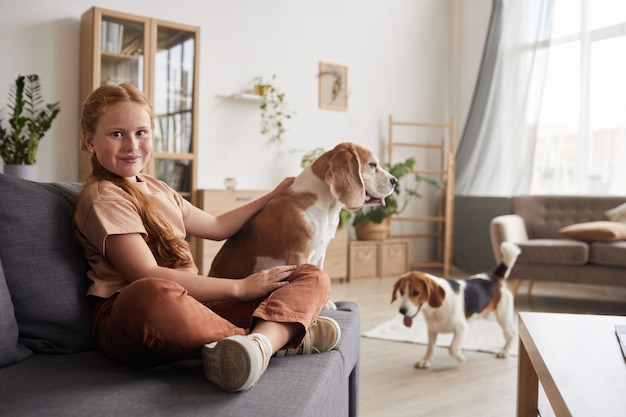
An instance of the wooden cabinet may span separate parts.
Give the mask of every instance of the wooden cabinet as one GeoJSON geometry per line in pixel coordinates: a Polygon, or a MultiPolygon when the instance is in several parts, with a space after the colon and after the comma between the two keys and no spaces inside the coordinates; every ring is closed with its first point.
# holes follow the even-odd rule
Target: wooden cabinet
{"type": "Polygon", "coordinates": [[[406,239],[388,239],[384,240],[359,240],[350,242],[349,255],[349,280],[364,278],[399,276],[409,270],[409,241],[406,239]]]}
{"type": "MultiPolygon", "coordinates": [[[[243,205],[265,194],[269,191],[231,190],[197,190],[197,203],[200,208],[214,215],[218,215],[243,205]]],[[[336,236],[327,247],[324,269],[332,279],[345,279],[348,275],[348,233],[346,229],[338,229],[336,236]]],[[[207,275],[209,271],[212,261],[224,242],[218,242],[200,239],[194,239],[194,245],[195,249],[194,258],[201,274],[207,275]]]]}
{"type": "MultiPolygon", "coordinates": [[[[198,44],[200,35],[198,27],[169,22],[93,7],[84,13],[81,19],[80,98],[81,104],[90,93],[101,85],[110,84],[131,83],[143,91],[153,105],[155,120],[153,157],[145,171],[167,183],[191,201],[196,188],[197,152],[197,119],[198,97],[197,81],[199,70],[198,44]]],[[[83,151],[80,156],[80,180],[84,179],[91,169],[89,154],[83,151]]]]}

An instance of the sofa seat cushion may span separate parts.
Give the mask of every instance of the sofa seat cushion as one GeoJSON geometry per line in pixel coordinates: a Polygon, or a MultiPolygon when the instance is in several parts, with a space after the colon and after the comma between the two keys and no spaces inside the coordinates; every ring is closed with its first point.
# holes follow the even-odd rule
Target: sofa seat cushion
{"type": "Polygon", "coordinates": [[[150,416],[211,416],[215,417],[266,416],[292,416],[305,417],[328,416],[358,416],[358,395],[360,340],[360,316],[357,304],[349,301],[338,301],[336,311],[325,311],[321,313],[332,317],[340,324],[342,336],[337,347],[331,351],[317,354],[272,358],[268,368],[256,385],[247,391],[239,393],[225,393],[205,379],[201,361],[190,360],[150,369],[136,368],[111,361],[92,351],[60,355],[37,354],[19,363],[0,369],[0,416],[150,416]]]}
{"type": "Polygon", "coordinates": [[[0,174],[0,235],[2,239],[0,246],[0,255],[19,330],[20,342],[28,348],[36,352],[57,353],[67,353],[91,348],[91,308],[86,293],[89,284],[81,249],[73,233],[72,216],[76,197],[81,185],[77,183],[37,183],[0,174]]]}
{"type": "Polygon", "coordinates": [[[592,242],[590,246],[590,263],[607,266],[626,267],[626,241],[619,241],[617,242],[592,242]]]}
{"type": "Polygon", "coordinates": [[[589,258],[589,246],[584,242],[576,240],[566,239],[532,239],[522,242],[516,242],[521,250],[517,263],[563,265],[583,265],[587,263],[589,258]]]}

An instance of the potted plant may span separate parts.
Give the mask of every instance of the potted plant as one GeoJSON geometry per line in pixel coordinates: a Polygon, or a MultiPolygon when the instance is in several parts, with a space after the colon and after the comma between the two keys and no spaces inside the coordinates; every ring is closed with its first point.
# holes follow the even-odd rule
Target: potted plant
{"type": "Polygon", "coordinates": [[[390,228],[389,220],[393,215],[402,213],[407,206],[411,198],[421,198],[418,189],[422,182],[440,189],[444,187],[437,181],[431,178],[420,175],[414,172],[415,158],[411,157],[404,161],[394,164],[384,164],[385,168],[395,177],[399,180],[392,194],[385,198],[385,206],[365,206],[356,211],[354,215],[353,224],[358,239],[363,240],[381,240],[388,237],[390,228]],[[406,181],[401,181],[401,179],[409,174],[413,174],[412,186],[401,187],[401,184],[406,184],[406,181]]]}
{"type": "Polygon", "coordinates": [[[261,102],[260,106],[261,114],[261,134],[269,136],[269,142],[282,143],[284,139],[285,127],[285,121],[289,119],[293,116],[293,112],[289,110],[285,101],[285,95],[274,83],[276,76],[275,73],[269,81],[264,80],[263,77],[255,77],[255,83],[254,92],[261,97],[261,102]]]}
{"type": "Polygon", "coordinates": [[[0,156],[5,163],[4,172],[8,174],[13,174],[17,166],[34,166],[36,162],[36,156],[39,142],[50,128],[54,120],[60,112],[59,102],[44,105],[41,90],[39,76],[35,74],[25,76],[19,75],[9,90],[9,101],[8,108],[12,111],[11,116],[8,120],[9,128],[7,129],[1,124],[4,120],[0,119],[0,156]]]}

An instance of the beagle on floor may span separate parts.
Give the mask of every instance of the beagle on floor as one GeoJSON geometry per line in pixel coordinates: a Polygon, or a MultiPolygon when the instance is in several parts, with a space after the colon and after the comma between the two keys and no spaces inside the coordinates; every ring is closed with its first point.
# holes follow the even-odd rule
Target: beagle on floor
{"type": "Polygon", "coordinates": [[[421,310],[423,314],[428,328],[428,341],[426,355],[415,364],[415,368],[429,368],[432,364],[432,356],[438,333],[453,333],[453,338],[448,353],[460,363],[464,362],[465,358],[461,351],[463,340],[470,318],[481,317],[493,312],[503,331],[506,341],[504,347],[496,354],[499,359],[507,356],[516,337],[513,294],[507,289],[505,282],[520,252],[519,248],[511,242],[505,242],[501,245],[502,261],[493,272],[474,275],[465,279],[446,279],[422,272],[413,271],[403,275],[394,284],[392,294],[392,304],[398,297],[400,301],[399,311],[404,317],[404,325],[411,327],[413,320],[421,310]]]}

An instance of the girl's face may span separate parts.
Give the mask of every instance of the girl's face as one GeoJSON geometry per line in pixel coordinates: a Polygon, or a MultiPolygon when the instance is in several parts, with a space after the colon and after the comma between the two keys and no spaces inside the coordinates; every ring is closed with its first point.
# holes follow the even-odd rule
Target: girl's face
{"type": "Polygon", "coordinates": [[[136,176],[147,164],[151,155],[153,143],[152,138],[151,119],[149,114],[142,105],[131,102],[123,102],[111,107],[100,117],[94,134],[87,134],[85,141],[87,148],[94,151],[101,165],[110,172],[134,181],[136,176]]]}

